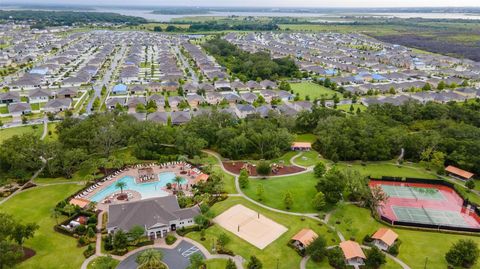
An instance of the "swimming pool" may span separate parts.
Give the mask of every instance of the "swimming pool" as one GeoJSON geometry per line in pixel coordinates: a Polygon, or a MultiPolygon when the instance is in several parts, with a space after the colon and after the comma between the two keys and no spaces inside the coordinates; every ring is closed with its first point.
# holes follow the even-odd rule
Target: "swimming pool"
{"type": "MultiPolygon", "coordinates": [[[[161,189],[169,183],[173,183],[176,176],[174,172],[165,172],[158,175],[160,181],[145,183],[137,184],[133,176],[126,176],[116,181],[126,183],[124,190],[132,190],[136,191],[140,193],[143,199],[165,196],[169,194],[161,189]]],[[[100,191],[93,195],[90,200],[94,202],[100,202],[106,197],[120,190],[120,189],[115,186],[117,182],[113,182],[112,184],[100,191]]],[[[188,181],[182,178],[181,184],[184,184],[188,181]]]]}

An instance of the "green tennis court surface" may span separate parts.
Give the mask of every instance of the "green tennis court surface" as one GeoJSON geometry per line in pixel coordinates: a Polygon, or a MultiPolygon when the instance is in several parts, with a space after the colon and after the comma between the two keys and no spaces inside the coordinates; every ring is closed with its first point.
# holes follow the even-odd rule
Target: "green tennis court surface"
{"type": "Polygon", "coordinates": [[[394,213],[399,221],[411,222],[418,223],[440,225],[462,227],[471,227],[466,222],[459,212],[438,210],[428,209],[422,208],[404,207],[392,206],[394,213]]]}
{"type": "Polygon", "coordinates": [[[384,192],[390,197],[395,197],[408,199],[431,200],[445,200],[442,194],[438,189],[430,188],[413,187],[405,186],[385,185],[381,185],[384,192]]]}

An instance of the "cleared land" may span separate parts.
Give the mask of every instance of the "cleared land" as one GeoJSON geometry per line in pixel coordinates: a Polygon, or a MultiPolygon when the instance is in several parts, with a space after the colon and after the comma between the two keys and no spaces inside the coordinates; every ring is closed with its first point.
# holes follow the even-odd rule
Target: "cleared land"
{"type": "Polygon", "coordinates": [[[306,96],[309,96],[310,100],[313,100],[317,98],[321,98],[323,97],[326,99],[332,99],[334,95],[335,94],[336,94],[340,96],[339,93],[323,86],[310,82],[302,82],[300,83],[290,83],[291,87],[294,92],[299,94],[301,99],[305,100],[306,96]]]}
{"type": "MultiPolygon", "coordinates": [[[[59,201],[82,187],[75,184],[63,184],[44,187],[39,187],[28,190],[12,198],[0,206],[0,211],[13,215],[23,222],[36,222],[40,227],[33,238],[26,241],[25,246],[33,249],[37,252],[35,256],[17,266],[17,268],[36,268],[40,269],[61,268],[69,269],[72,268],[79,268],[84,260],[84,257],[82,253],[85,248],[77,248],[77,241],[73,238],[56,232],[52,229],[56,223],[54,218],[51,218],[51,211],[59,201]]],[[[65,218],[58,218],[61,221],[65,218]]]]}
{"type": "Polygon", "coordinates": [[[242,205],[235,205],[212,220],[225,229],[234,234],[247,241],[258,248],[263,249],[270,244],[287,231],[287,228],[256,212],[242,205]]]}
{"type": "Polygon", "coordinates": [[[363,165],[359,162],[353,162],[347,163],[343,162],[336,165],[341,169],[345,169],[348,167],[357,170],[362,174],[366,176],[377,177],[385,176],[400,177],[412,177],[421,178],[436,179],[437,177],[433,175],[421,167],[416,165],[406,166],[399,166],[391,162],[370,162],[363,165]]]}

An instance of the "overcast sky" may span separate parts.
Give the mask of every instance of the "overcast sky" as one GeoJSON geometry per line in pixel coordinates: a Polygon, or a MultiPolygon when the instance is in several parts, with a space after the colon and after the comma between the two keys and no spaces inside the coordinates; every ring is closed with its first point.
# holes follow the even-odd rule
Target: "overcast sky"
{"type": "MultiPolygon", "coordinates": [[[[101,1],[95,0],[14,0],[16,1],[8,0],[4,2],[15,3],[34,3],[43,4],[47,3],[76,4],[109,5],[130,5],[181,6],[245,6],[256,7],[260,6],[277,7],[299,7],[303,6],[318,7],[431,7],[462,6],[469,6],[480,7],[480,0],[244,0],[240,1],[236,0],[105,0],[101,1]]],[[[4,1],[0,0],[0,3],[4,1]]]]}

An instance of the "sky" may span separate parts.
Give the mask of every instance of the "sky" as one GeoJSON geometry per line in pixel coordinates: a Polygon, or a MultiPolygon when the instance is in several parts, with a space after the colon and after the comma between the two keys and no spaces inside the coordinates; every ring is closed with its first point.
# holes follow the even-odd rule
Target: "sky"
{"type": "MultiPolygon", "coordinates": [[[[236,0],[101,0],[103,1],[95,0],[16,0],[12,3],[30,3],[43,4],[47,3],[74,4],[105,5],[137,5],[166,6],[219,6],[272,7],[436,7],[465,6],[480,7],[480,0],[244,0],[240,1],[236,0]]],[[[4,1],[11,3],[13,1],[4,1]]]]}

